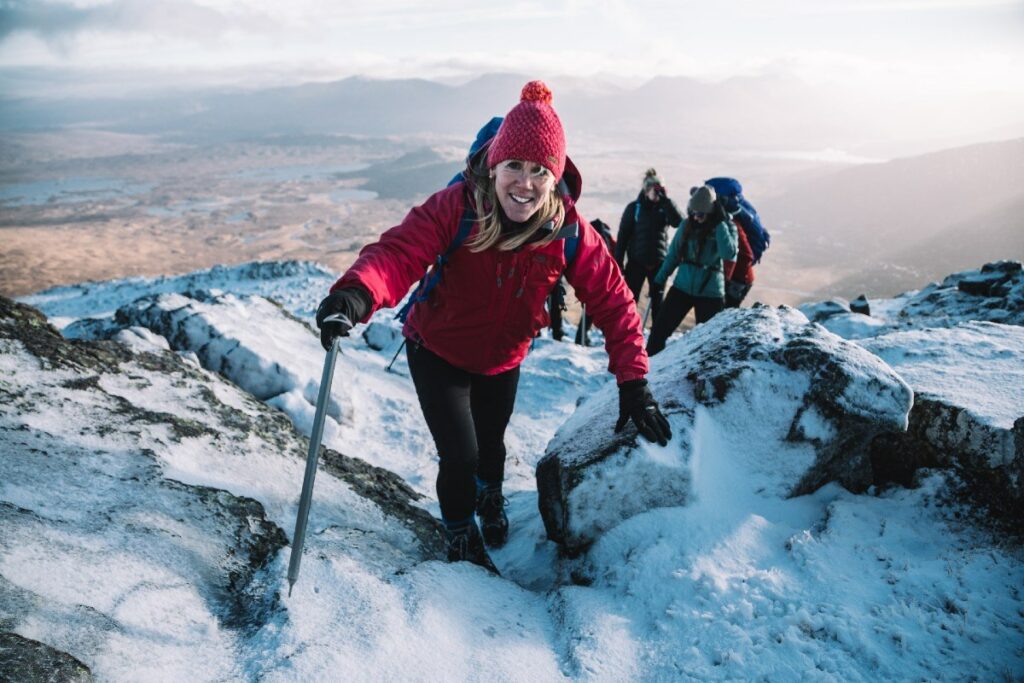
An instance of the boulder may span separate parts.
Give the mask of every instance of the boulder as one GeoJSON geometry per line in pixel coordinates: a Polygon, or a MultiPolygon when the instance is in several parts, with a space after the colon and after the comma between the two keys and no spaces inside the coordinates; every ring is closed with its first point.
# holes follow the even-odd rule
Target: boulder
{"type": "Polygon", "coordinates": [[[758,495],[794,496],[808,493],[831,481],[855,491],[863,491],[874,482],[870,444],[876,436],[905,429],[913,397],[909,386],[878,357],[808,321],[801,311],[757,305],[749,309],[729,309],[676,340],[652,360],[649,382],[673,428],[673,438],[664,449],[640,439],[631,423],[620,435],[611,430],[617,416],[617,389],[612,382],[584,401],[554,436],[537,468],[538,502],[548,537],[562,544],[570,554],[579,552],[602,533],[630,517],[653,508],[684,505],[691,502],[694,461],[700,458],[698,415],[726,424],[739,444],[756,444],[758,453],[741,453],[737,465],[757,470],[758,495]]]}
{"type": "Polygon", "coordinates": [[[870,305],[865,294],[862,294],[850,302],[850,311],[853,313],[869,316],[871,315],[870,305]]]}
{"type": "Polygon", "coordinates": [[[1017,519],[1024,518],[1024,327],[974,321],[947,328],[931,328],[892,333],[859,342],[863,347],[882,358],[902,376],[914,390],[915,402],[909,418],[909,428],[885,449],[886,459],[894,469],[890,477],[905,484],[919,467],[957,467],[981,502],[998,514],[1015,512],[1017,519]]]}

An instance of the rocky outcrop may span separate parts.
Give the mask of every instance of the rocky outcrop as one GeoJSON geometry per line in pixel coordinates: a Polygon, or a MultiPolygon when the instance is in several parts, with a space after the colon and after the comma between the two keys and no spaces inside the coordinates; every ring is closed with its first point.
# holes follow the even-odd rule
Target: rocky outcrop
{"type": "MultiPolygon", "coordinates": [[[[65,340],[36,310],[0,297],[0,482],[0,631],[18,633],[25,624],[56,639],[43,644],[83,661],[99,678],[111,678],[96,666],[96,655],[113,636],[122,643],[139,642],[124,658],[147,670],[160,664],[146,659],[149,639],[165,637],[193,648],[199,658],[232,651],[231,633],[253,633],[281,614],[282,557],[294,519],[307,445],[285,415],[170,351],[136,352],[115,341],[65,340]],[[162,605],[173,605],[164,624],[158,623],[162,605]],[[288,479],[279,489],[271,482],[288,479]],[[250,493],[264,491],[261,501],[250,493]]],[[[414,502],[418,497],[399,477],[354,458],[325,450],[317,486],[332,493],[318,501],[313,522],[360,538],[360,544],[327,545],[332,553],[350,554],[388,574],[442,554],[438,524],[414,502]]],[[[324,553],[325,542],[307,539],[307,552],[324,553]]],[[[19,657],[33,648],[19,642],[19,657]]]]}
{"type": "Polygon", "coordinates": [[[838,338],[793,309],[758,307],[727,311],[683,336],[652,361],[651,388],[672,424],[674,437],[665,450],[638,440],[634,427],[617,436],[610,429],[616,417],[606,407],[616,404],[613,384],[584,402],[552,440],[537,469],[539,503],[548,536],[575,553],[612,526],[633,515],[657,507],[686,505],[692,497],[695,419],[701,408],[715,413],[751,438],[753,442],[780,443],[772,462],[761,462],[771,494],[793,496],[808,493],[829,482],[837,482],[853,491],[863,491],[874,482],[870,445],[875,436],[906,428],[912,391],[884,362],[853,343],[838,338]],[[798,454],[784,449],[784,444],[803,445],[798,454]]]}
{"type": "Polygon", "coordinates": [[[68,654],[17,634],[0,632],[0,669],[3,673],[4,680],[17,681],[24,683],[47,683],[51,682],[72,683],[87,683],[93,680],[91,672],[85,664],[68,654]]]}
{"type": "Polygon", "coordinates": [[[941,283],[931,284],[919,291],[901,296],[902,303],[894,327],[899,328],[951,327],[966,321],[984,321],[1012,325],[1024,325],[1024,274],[1020,261],[1000,261],[984,265],[980,270],[965,271],[948,276],[941,283]]]}

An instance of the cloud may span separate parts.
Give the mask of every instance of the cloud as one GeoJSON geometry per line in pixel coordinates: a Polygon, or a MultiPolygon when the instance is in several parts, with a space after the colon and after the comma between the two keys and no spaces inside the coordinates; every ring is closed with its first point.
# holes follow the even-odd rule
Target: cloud
{"type": "Polygon", "coordinates": [[[212,39],[231,29],[246,28],[267,28],[271,22],[251,14],[226,13],[194,3],[171,0],[113,0],[107,3],[84,6],[53,2],[32,2],[28,0],[6,0],[0,4],[0,41],[18,32],[34,34],[47,41],[65,40],[86,31],[137,33],[160,33],[182,36],[197,40],[212,39]]]}

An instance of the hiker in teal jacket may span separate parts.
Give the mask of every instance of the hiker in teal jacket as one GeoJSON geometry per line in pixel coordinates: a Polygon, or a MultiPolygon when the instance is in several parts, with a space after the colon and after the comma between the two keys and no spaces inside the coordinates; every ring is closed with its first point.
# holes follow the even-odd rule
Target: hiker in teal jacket
{"type": "Polygon", "coordinates": [[[663,349],[668,338],[693,307],[698,324],[706,321],[724,308],[726,272],[724,262],[735,262],[738,250],[738,238],[737,229],[717,203],[714,189],[708,186],[693,189],[688,205],[687,216],[676,231],[665,259],[655,278],[657,284],[664,284],[672,273],[678,267],[674,280],[654,322],[647,346],[648,355],[652,356],[663,349]]]}

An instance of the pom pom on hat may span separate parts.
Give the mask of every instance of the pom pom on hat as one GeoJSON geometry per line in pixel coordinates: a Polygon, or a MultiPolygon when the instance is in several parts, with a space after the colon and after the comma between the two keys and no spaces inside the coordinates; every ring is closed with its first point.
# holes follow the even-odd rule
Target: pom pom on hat
{"type": "Polygon", "coordinates": [[[551,105],[553,98],[553,94],[543,81],[535,80],[527,83],[523,88],[521,92],[521,101],[525,102],[529,101],[540,102],[551,105]]]}
{"type": "Polygon", "coordinates": [[[490,146],[488,154],[488,166],[493,167],[505,160],[516,159],[537,163],[549,169],[557,180],[561,178],[565,168],[566,148],[564,131],[558,115],[551,106],[553,98],[551,90],[540,80],[528,82],[522,89],[520,103],[510,110],[490,146]]]}
{"type": "Polygon", "coordinates": [[[653,167],[646,170],[643,182],[643,189],[646,190],[653,186],[662,184],[660,179],[657,174],[656,170],[653,167]]]}

